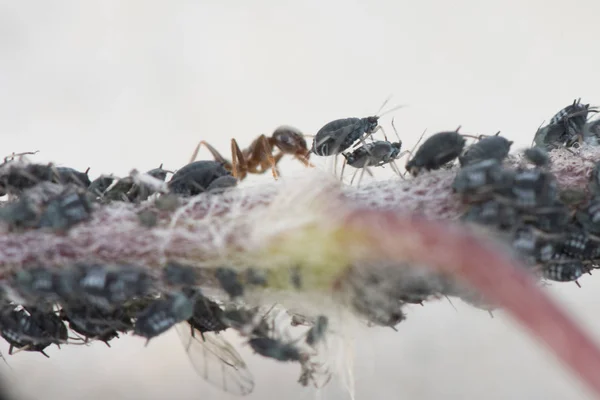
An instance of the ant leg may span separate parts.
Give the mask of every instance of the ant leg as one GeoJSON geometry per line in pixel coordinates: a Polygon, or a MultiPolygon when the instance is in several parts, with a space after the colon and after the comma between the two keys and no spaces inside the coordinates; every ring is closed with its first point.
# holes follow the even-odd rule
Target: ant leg
{"type": "Polygon", "coordinates": [[[395,161],[392,160],[390,164],[395,173],[403,179],[404,179],[404,177],[401,173],[399,169],[399,168],[395,162],[395,161]]]}
{"type": "Polygon", "coordinates": [[[310,162],[308,157],[307,156],[299,155],[295,155],[295,158],[301,162],[307,167],[314,168],[315,166],[311,163],[310,162]]]}
{"type": "Polygon", "coordinates": [[[281,156],[276,161],[272,154],[272,147],[270,146],[268,141],[265,135],[261,135],[259,139],[260,142],[263,148],[264,153],[263,153],[267,158],[270,164],[271,164],[272,172],[274,179],[278,180],[278,174],[276,169],[276,165],[283,155],[281,152],[281,156]]]}
{"type": "Polygon", "coordinates": [[[232,163],[232,173],[234,177],[240,181],[244,179],[247,173],[247,162],[235,139],[231,139],[232,163]]]}
{"type": "Polygon", "coordinates": [[[222,163],[225,168],[231,171],[233,167],[231,162],[225,159],[215,148],[205,141],[200,141],[196,147],[190,160],[190,163],[194,162],[202,145],[206,147],[212,155],[215,161],[222,163]]]}

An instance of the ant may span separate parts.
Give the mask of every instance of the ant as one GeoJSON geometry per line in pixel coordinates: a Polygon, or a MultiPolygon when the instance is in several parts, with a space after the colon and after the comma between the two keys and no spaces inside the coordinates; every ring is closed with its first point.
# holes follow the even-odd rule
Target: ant
{"type": "Polygon", "coordinates": [[[222,163],[225,169],[231,172],[234,177],[240,181],[246,178],[247,174],[263,174],[270,168],[276,180],[279,174],[277,170],[276,166],[283,156],[287,154],[292,155],[306,166],[310,167],[314,166],[309,162],[309,151],[305,140],[302,133],[295,128],[288,126],[279,126],[269,138],[263,134],[253,141],[247,149],[243,150],[240,149],[235,139],[231,140],[232,161],[227,161],[218,151],[205,141],[201,141],[197,146],[189,163],[194,162],[202,144],[210,151],[216,161],[222,163]],[[275,155],[273,154],[274,148],[279,149],[279,153],[275,155]]]}

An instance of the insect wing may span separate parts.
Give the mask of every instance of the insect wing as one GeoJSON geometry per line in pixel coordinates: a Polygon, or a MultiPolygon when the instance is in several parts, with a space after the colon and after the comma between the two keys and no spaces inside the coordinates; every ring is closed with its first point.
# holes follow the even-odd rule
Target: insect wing
{"type": "Polygon", "coordinates": [[[254,378],[240,355],[228,341],[214,333],[208,332],[203,333],[204,338],[197,332],[193,335],[189,324],[185,322],[177,325],[175,327],[191,362],[198,374],[208,382],[231,394],[242,396],[250,394],[254,388],[254,378]]]}

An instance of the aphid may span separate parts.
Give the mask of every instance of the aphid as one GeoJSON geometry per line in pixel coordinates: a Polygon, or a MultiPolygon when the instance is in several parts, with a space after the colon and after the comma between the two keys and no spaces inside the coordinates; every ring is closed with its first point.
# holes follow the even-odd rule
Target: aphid
{"type": "Polygon", "coordinates": [[[527,169],[523,170],[517,170],[512,182],[512,191],[510,200],[517,208],[535,208],[547,206],[552,206],[558,199],[558,189],[555,177],[549,172],[538,169],[527,169]]]}
{"type": "Polygon", "coordinates": [[[536,145],[548,149],[560,146],[570,147],[577,143],[581,144],[583,137],[582,133],[590,112],[598,112],[594,107],[590,107],[590,104],[581,104],[581,99],[575,99],[573,103],[565,107],[553,116],[548,125],[543,128],[538,129],[534,141],[536,145]]]}
{"type": "Polygon", "coordinates": [[[70,184],[74,184],[85,189],[89,188],[91,181],[88,176],[89,168],[84,172],[81,172],[71,168],[67,167],[54,167],[54,178],[56,182],[65,185],[70,184]]]}
{"type": "Polygon", "coordinates": [[[98,308],[79,305],[62,307],[59,316],[69,323],[69,328],[73,331],[83,336],[86,342],[90,340],[98,340],[103,342],[110,348],[109,341],[119,337],[119,332],[126,333],[133,329],[134,326],[132,321],[126,314],[119,310],[111,312],[106,312],[98,308]]]}
{"type": "Polygon", "coordinates": [[[405,168],[414,176],[418,175],[424,168],[427,171],[436,170],[459,157],[463,150],[466,143],[465,137],[458,132],[460,127],[453,131],[445,131],[437,133],[431,136],[423,142],[414,155],[406,164],[405,168]]]}
{"type": "Polygon", "coordinates": [[[215,276],[218,281],[225,292],[232,298],[239,297],[243,296],[244,292],[244,287],[238,276],[239,275],[235,270],[228,268],[220,267],[215,270],[215,276]]]}
{"type": "Polygon", "coordinates": [[[590,177],[588,184],[588,188],[591,193],[594,197],[599,197],[600,199],[600,162],[597,162],[591,172],[590,177]]]}
{"type": "Polygon", "coordinates": [[[172,173],[172,171],[167,170],[163,169],[163,165],[161,162],[161,165],[157,168],[150,170],[145,173],[153,177],[162,181],[165,181],[168,173],[172,173]]]}
{"type": "Polygon", "coordinates": [[[26,196],[22,196],[17,201],[0,206],[0,221],[4,222],[11,229],[18,229],[35,228],[38,224],[41,208],[32,201],[26,196]]]}
{"type": "Polygon", "coordinates": [[[266,337],[255,337],[250,339],[248,343],[254,351],[262,356],[284,362],[300,362],[306,359],[306,355],[302,353],[294,343],[287,343],[277,339],[266,337]]]}
{"type": "Polygon", "coordinates": [[[220,332],[229,328],[229,327],[223,320],[223,310],[219,304],[206,297],[198,290],[189,288],[186,288],[182,291],[190,298],[195,299],[192,317],[187,320],[190,326],[190,331],[193,337],[196,330],[204,337],[204,333],[211,332],[220,332]]]}
{"type": "Polygon", "coordinates": [[[326,316],[321,315],[316,318],[316,320],[314,324],[308,331],[306,335],[306,339],[305,340],[307,344],[313,347],[324,338],[326,332],[328,328],[329,322],[326,316]]]}
{"type": "Polygon", "coordinates": [[[153,338],[167,331],[175,325],[192,318],[194,311],[194,301],[182,293],[174,293],[160,298],[154,301],[140,313],[136,317],[134,334],[140,336],[147,338],[146,345],[153,338]]]}
{"type": "Polygon", "coordinates": [[[490,136],[482,138],[467,148],[463,154],[459,156],[459,162],[462,167],[481,161],[489,159],[494,159],[501,163],[507,157],[510,151],[510,148],[513,142],[499,135],[500,131],[494,136],[490,136]]]}
{"type": "Polygon", "coordinates": [[[537,167],[545,167],[549,165],[550,159],[548,153],[544,148],[540,147],[532,147],[525,150],[523,154],[528,161],[537,167]]]}
{"type": "Polygon", "coordinates": [[[600,234],[600,197],[594,197],[588,202],[582,210],[576,212],[575,217],[578,222],[588,231],[595,234],[600,234]]]}
{"type": "Polygon", "coordinates": [[[331,156],[340,154],[357,142],[360,141],[363,146],[366,145],[365,139],[379,130],[383,130],[378,121],[383,116],[404,106],[395,107],[383,113],[379,114],[381,110],[389,100],[388,98],[382,105],[376,115],[362,118],[349,118],[337,119],[326,124],[316,133],[310,152],[318,156],[331,156]]]}
{"type": "Polygon", "coordinates": [[[377,141],[371,142],[357,148],[350,152],[342,154],[345,159],[342,169],[342,176],[346,164],[357,169],[352,177],[351,182],[352,183],[359,169],[361,169],[358,185],[360,185],[364,172],[368,171],[368,167],[378,167],[389,163],[396,174],[401,175],[400,171],[394,160],[401,158],[406,152],[400,153],[402,142],[394,126],[398,142],[394,142],[384,141],[377,141]]]}
{"type": "Polygon", "coordinates": [[[600,145],[600,119],[597,119],[593,121],[588,121],[585,125],[582,132],[583,136],[583,142],[592,146],[596,146],[600,145]]]}
{"type": "Polygon", "coordinates": [[[216,333],[206,332],[201,335],[194,335],[194,331],[181,324],[175,326],[190,361],[196,372],[207,382],[228,393],[235,395],[244,396],[250,394],[253,390],[255,385],[253,376],[242,357],[228,341],[216,333]]]}
{"type": "Polygon", "coordinates": [[[44,267],[30,267],[25,269],[19,269],[9,281],[9,287],[17,293],[19,297],[22,297],[26,304],[31,305],[43,300],[48,301],[54,301],[59,299],[58,293],[60,289],[60,283],[58,274],[54,270],[44,267]]]}
{"type": "Polygon", "coordinates": [[[46,165],[42,164],[24,164],[20,163],[16,164],[9,162],[4,164],[0,165],[0,190],[4,193],[18,194],[24,190],[28,189],[41,182],[53,182],[53,166],[50,164],[46,165]]]}
{"type": "Polygon", "coordinates": [[[246,395],[252,392],[254,387],[254,378],[242,358],[229,342],[217,334],[229,327],[223,321],[223,311],[218,304],[204,296],[197,289],[185,288],[184,293],[190,298],[195,299],[193,316],[186,322],[174,326],[186,350],[189,359],[197,373],[210,383],[229,393],[240,395],[246,395]],[[196,330],[201,335],[195,335],[196,330]]]}
{"type": "Polygon", "coordinates": [[[198,278],[197,273],[198,269],[192,266],[183,265],[178,263],[173,262],[169,262],[163,269],[163,280],[166,285],[173,287],[187,287],[194,286],[198,284],[198,278]]]}
{"type": "Polygon", "coordinates": [[[514,250],[517,251],[524,261],[533,266],[539,262],[545,262],[550,260],[555,253],[557,237],[544,235],[531,226],[526,225],[514,231],[511,245],[514,250]]]}
{"type": "Polygon", "coordinates": [[[209,161],[204,160],[190,163],[175,172],[168,184],[171,192],[183,196],[195,196],[206,191],[210,191],[216,188],[231,187],[236,185],[237,181],[225,167],[220,163],[216,161],[209,161]]]}
{"type": "Polygon", "coordinates": [[[501,229],[506,229],[512,227],[517,223],[519,215],[515,208],[508,204],[499,202],[494,199],[490,199],[481,203],[470,206],[468,210],[460,219],[464,221],[484,225],[501,229]]]}
{"type": "Polygon", "coordinates": [[[511,171],[505,170],[497,160],[492,159],[488,159],[464,167],[459,170],[452,184],[453,191],[467,198],[484,197],[493,193],[500,193],[507,189],[511,188],[513,176],[511,171]]]}
{"type": "Polygon", "coordinates": [[[581,260],[571,259],[563,255],[556,255],[552,261],[544,264],[541,271],[544,278],[552,281],[565,282],[576,281],[589,270],[581,260]]]}
{"type": "Polygon", "coordinates": [[[91,216],[92,208],[87,197],[81,192],[66,192],[54,198],[45,205],[45,209],[40,218],[38,225],[39,228],[50,228],[56,231],[64,231],[79,223],[88,220],[91,216]]]}
{"type": "Polygon", "coordinates": [[[68,332],[66,327],[60,318],[53,313],[47,313],[39,311],[35,309],[17,309],[15,308],[10,310],[4,309],[0,315],[0,335],[10,344],[9,354],[12,354],[14,348],[30,351],[41,352],[44,356],[49,357],[43,350],[52,344],[58,344],[66,342],[68,338],[68,332]]]}
{"type": "Polygon", "coordinates": [[[237,179],[241,181],[246,178],[248,174],[262,174],[266,172],[270,169],[275,179],[279,176],[276,166],[284,155],[291,155],[306,166],[310,166],[309,159],[309,153],[306,142],[301,132],[297,129],[290,126],[279,126],[269,138],[263,134],[253,141],[248,148],[241,150],[235,139],[231,140],[232,161],[227,161],[218,151],[205,141],[201,141],[197,146],[192,156],[190,163],[195,161],[201,146],[204,145],[211,153],[216,161],[218,162],[237,179]],[[273,153],[276,147],[280,151],[276,154],[273,153]]]}
{"type": "Polygon", "coordinates": [[[116,178],[110,175],[102,175],[93,181],[92,181],[87,189],[94,199],[102,197],[104,193],[114,182],[116,178]]]}
{"type": "Polygon", "coordinates": [[[73,304],[77,301],[82,301],[86,304],[95,306],[108,311],[136,297],[142,297],[151,293],[153,289],[153,282],[150,276],[144,269],[126,265],[112,265],[108,266],[96,264],[90,265],[79,265],[61,275],[61,298],[65,299],[67,304],[73,304]]]}

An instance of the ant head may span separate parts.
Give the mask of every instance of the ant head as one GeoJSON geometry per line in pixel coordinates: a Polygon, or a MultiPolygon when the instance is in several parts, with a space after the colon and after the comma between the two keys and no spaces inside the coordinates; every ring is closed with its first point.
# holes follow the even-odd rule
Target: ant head
{"type": "Polygon", "coordinates": [[[342,155],[346,160],[347,163],[353,163],[355,159],[353,155],[354,154],[348,153],[342,153],[342,155]]]}
{"type": "Polygon", "coordinates": [[[402,146],[402,141],[397,141],[399,142],[392,142],[391,144],[392,148],[397,149],[395,150],[400,150],[402,146]]]}
{"type": "Polygon", "coordinates": [[[302,133],[296,128],[289,126],[280,126],[272,133],[272,139],[276,147],[279,148],[282,152],[291,154],[298,153],[305,154],[308,150],[307,144],[302,133]]]}

